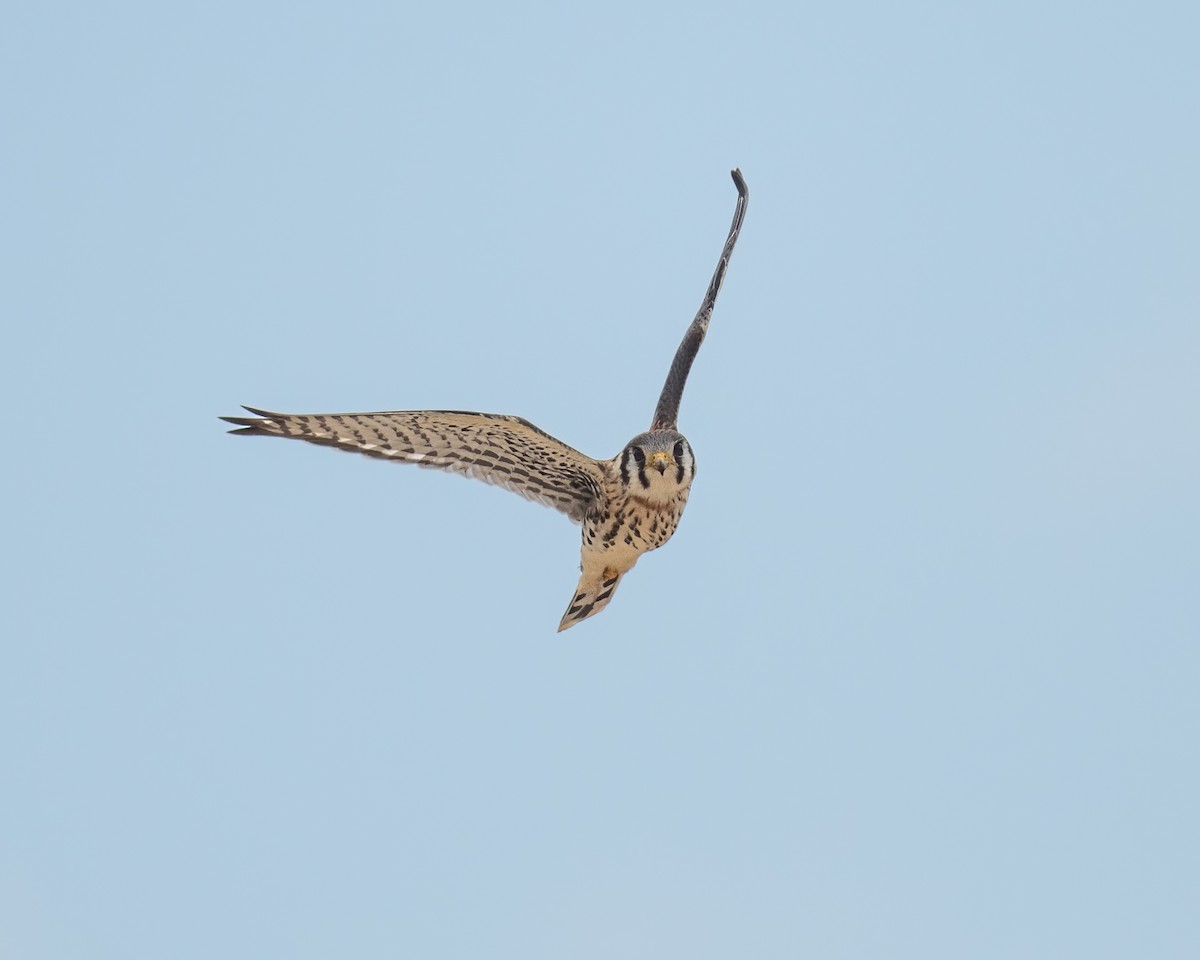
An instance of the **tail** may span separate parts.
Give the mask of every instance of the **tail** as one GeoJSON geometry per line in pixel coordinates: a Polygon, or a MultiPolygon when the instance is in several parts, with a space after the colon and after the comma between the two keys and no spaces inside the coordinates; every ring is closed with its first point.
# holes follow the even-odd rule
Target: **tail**
{"type": "Polygon", "coordinates": [[[584,571],[572,600],[558,627],[559,633],[598,613],[608,605],[623,575],[610,567],[594,572],[584,571]]]}

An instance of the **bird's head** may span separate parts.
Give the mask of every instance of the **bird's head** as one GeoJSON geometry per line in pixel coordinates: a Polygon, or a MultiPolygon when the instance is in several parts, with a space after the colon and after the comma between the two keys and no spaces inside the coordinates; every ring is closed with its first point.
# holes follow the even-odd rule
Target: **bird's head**
{"type": "Polygon", "coordinates": [[[678,431],[658,430],[639,435],[628,443],[619,457],[619,465],[622,482],[631,493],[653,500],[669,501],[689,488],[695,475],[695,462],[692,450],[687,440],[678,431]]]}

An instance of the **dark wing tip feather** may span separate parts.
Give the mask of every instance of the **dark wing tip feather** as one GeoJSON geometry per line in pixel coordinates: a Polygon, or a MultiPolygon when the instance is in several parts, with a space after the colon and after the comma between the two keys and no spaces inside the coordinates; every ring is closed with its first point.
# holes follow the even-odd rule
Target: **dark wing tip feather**
{"type": "Polygon", "coordinates": [[[250,436],[270,436],[277,435],[272,431],[264,429],[263,419],[278,422],[282,420],[282,415],[243,405],[243,409],[255,414],[257,418],[220,416],[220,420],[236,425],[241,429],[227,431],[231,434],[250,436]]]}
{"type": "Polygon", "coordinates": [[[283,419],[286,415],[251,407],[246,405],[241,405],[244,409],[254,414],[258,417],[279,421],[283,419]]]}
{"type": "Polygon", "coordinates": [[[266,436],[274,434],[262,428],[262,421],[243,417],[227,417],[221,416],[220,420],[233,424],[239,428],[227,431],[231,434],[247,436],[266,436]]]}

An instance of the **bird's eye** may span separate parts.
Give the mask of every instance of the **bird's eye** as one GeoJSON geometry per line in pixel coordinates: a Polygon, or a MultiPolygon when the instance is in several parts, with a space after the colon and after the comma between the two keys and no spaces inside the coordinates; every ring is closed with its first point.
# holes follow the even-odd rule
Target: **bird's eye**
{"type": "Polygon", "coordinates": [[[639,447],[633,447],[632,452],[635,460],[640,464],[644,464],[645,460],[645,452],[639,447]]]}
{"type": "Polygon", "coordinates": [[[684,445],[682,441],[677,441],[674,446],[673,451],[674,458],[678,463],[683,459],[684,453],[684,445]]]}

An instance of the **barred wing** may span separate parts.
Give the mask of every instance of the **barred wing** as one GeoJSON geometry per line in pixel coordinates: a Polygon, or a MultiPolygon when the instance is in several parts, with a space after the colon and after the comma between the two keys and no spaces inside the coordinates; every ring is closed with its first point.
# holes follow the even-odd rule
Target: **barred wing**
{"type": "Polygon", "coordinates": [[[515,416],[457,411],[402,411],[350,414],[290,415],[245,407],[254,417],[221,417],[242,428],[230,433],[252,436],[276,436],[299,439],[385,459],[410,462],[480,479],[557,509],[577,522],[600,500],[604,474],[601,464],[545,433],[526,420],[515,416]]]}

